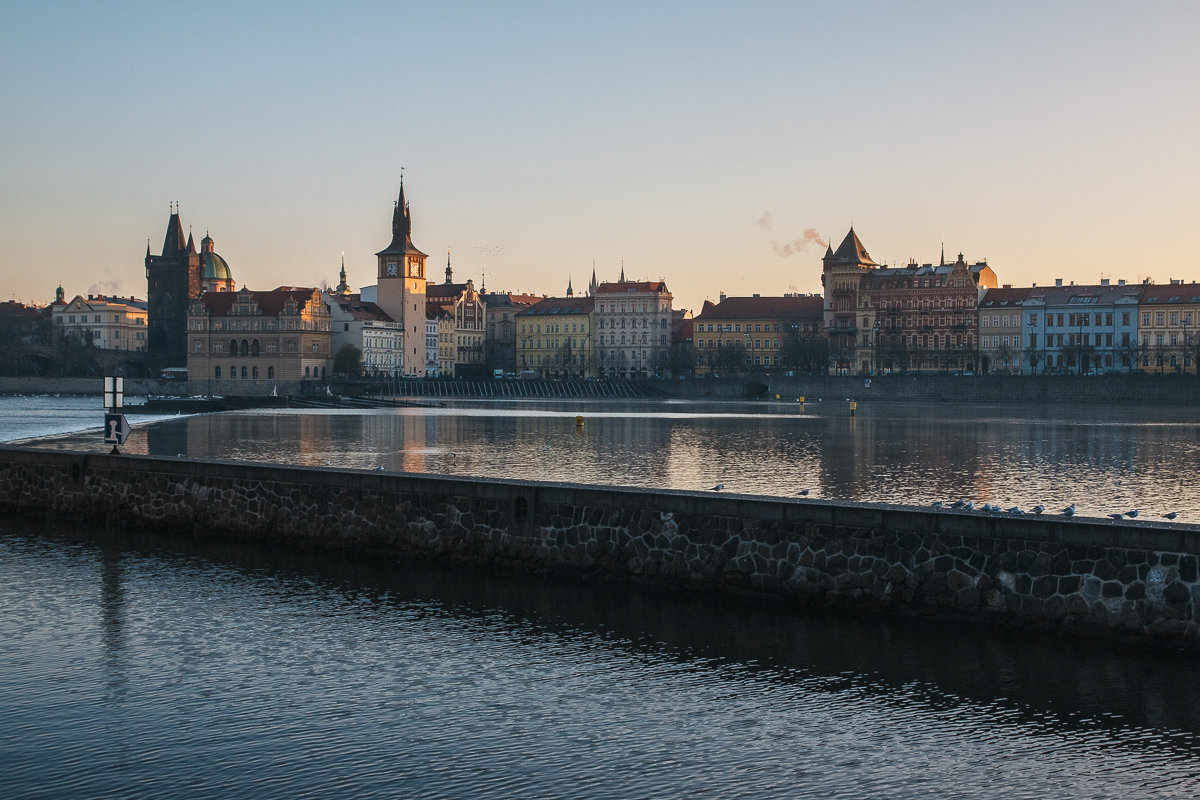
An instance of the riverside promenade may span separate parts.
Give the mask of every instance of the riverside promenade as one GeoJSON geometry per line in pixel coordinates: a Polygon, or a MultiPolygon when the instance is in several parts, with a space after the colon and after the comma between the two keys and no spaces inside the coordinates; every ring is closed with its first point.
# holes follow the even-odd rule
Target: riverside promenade
{"type": "Polygon", "coordinates": [[[160,530],[172,535],[225,538],[295,547],[333,548],[464,561],[528,573],[555,572],[590,579],[954,620],[972,624],[1068,632],[1200,650],[1200,528],[1163,523],[998,514],[875,504],[337,469],[93,454],[0,447],[0,507],[9,513],[160,530]]]}

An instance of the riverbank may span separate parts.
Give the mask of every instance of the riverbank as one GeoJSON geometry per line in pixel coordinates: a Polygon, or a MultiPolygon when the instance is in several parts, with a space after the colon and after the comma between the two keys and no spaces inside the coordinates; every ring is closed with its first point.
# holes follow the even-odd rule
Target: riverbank
{"type": "Polygon", "coordinates": [[[1006,515],[886,505],[445,476],[0,448],[0,506],[9,512],[162,529],[176,534],[430,557],[531,572],[549,571],[584,578],[955,620],[972,624],[1045,630],[1200,649],[1200,528],[1159,523],[1006,515]]]}
{"type": "MultiPolygon", "coordinates": [[[[970,404],[1000,403],[1013,404],[1079,403],[1113,405],[1200,406],[1200,380],[1196,376],[1140,373],[1087,376],[1063,375],[1035,376],[919,374],[880,375],[868,378],[845,375],[790,376],[774,374],[632,381],[565,381],[423,380],[330,382],[330,393],[344,397],[469,398],[512,400],[555,398],[741,400],[747,399],[820,400],[970,404]]],[[[102,384],[100,377],[81,378],[0,378],[0,395],[100,395],[102,384]]],[[[187,397],[187,385],[183,382],[126,379],[125,390],[127,396],[187,397]]],[[[272,387],[262,384],[260,394],[237,394],[238,386],[218,400],[227,403],[252,401],[233,399],[256,397],[264,407],[274,401],[266,396],[272,387]]],[[[323,391],[299,396],[314,400],[329,396],[323,391]]]]}

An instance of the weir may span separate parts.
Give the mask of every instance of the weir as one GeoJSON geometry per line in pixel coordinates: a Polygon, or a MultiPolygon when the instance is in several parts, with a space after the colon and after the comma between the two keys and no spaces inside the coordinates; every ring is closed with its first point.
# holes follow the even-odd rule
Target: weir
{"type": "Polygon", "coordinates": [[[0,449],[0,507],[8,512],[112,525],[153,528],[177,534],[454,559],[530,572],[553,572],[660,587],[767,597],[802,603],[952,619],[977,624],[1069,632],[1200,649],[1200,528],[1173,524],[989,513],[830,501],[245,463],[88,454],[4,447],[0,449]]]}

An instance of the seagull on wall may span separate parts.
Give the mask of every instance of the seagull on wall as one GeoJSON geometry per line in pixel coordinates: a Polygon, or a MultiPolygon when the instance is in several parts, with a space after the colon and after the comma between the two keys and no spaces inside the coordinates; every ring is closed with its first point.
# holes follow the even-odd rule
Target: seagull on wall
{"type": "Polygon", "coordinates": [[[1041,515],[1040,514],[1044,512],[1045,508],[1043,504],[1038,504],[1031,509],[1032,513],[1041,515]]]}
{"type": "Polygon", "coordinates": [[[807,489],[803,489],[798,492],[799,497],[800,496],[805,496],[809,495],[809,490],[807,489]]]}
{"type": "Polygon", "coordinates": [[[1123,520],[1125,515],[1121,513],[1112,513],[1107,516],[1113,519],[1119,521],[1123,520]]]}
{"type": "Polygon", "coordinates": [[[719,483],[708,489],[711,491],[719,491],[725,488],[725,484],[719,483]]]}
{"type": "Polygon", "coordinates": [[[1136,518],[1140,512],[1136,509],[1134,509],[1129,511],[1125,512],[1125,516],[1132,518],[1136,518]]]}
{"type": "Polygon", "coordinates": [[[1070,504],[1070,505],[1063,509],[1061,513],[1066,516],[1073,516],[1076,512],[1075,504],[1070,504]]]}
{"type": "Polygon", "coordinates": [[[1177,516],[1177,512],[1171,511],[1161,516],[1169,520],[1174,520],[1177,516]]]}
{"type": "Polygon", "coordinates": [[[943,507],[943,502],[939,500],[938,501],[934,501],[931,505],[932,509],[933,508],[939,509],[943,507]]]}

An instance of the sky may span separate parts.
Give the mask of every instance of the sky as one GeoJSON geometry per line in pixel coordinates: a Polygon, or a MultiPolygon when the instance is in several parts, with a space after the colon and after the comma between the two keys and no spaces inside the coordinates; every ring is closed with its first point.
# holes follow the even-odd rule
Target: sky
{"type": "Polygon", "coordinates": [[[0,8],[0,300],[48,303],[60,283],[67,294],[145,295],[144,255],[161,249],[173,200],[197,241],[208,231],[239,284],[255,289],[337,283],[342,253],[352,287],[374,283],[377,251],[387,246],[402,169],[416,246],[430,255],[429,278],[441,280],[448,250],[456,278],[495,290],[555,295],[586,287],[594,265],[599,279],[664,279],[678,308],[695,309],[719,296],[820,292],[822,241],[837,245],[852,226],[878,263],[936,262],[941,252],[989,262],[1002,284],[1199,279],[1200,61],[1195,55],[1199,3],[869,3],[583,3],[141,3],[7,2],[0,8]]]}

